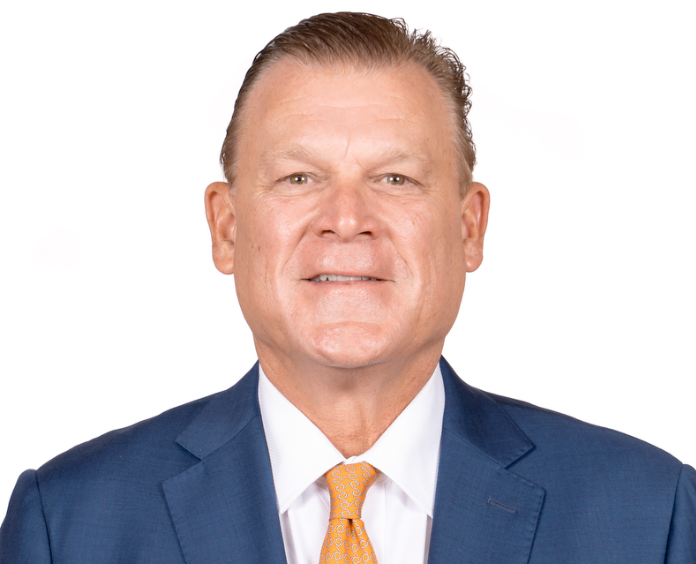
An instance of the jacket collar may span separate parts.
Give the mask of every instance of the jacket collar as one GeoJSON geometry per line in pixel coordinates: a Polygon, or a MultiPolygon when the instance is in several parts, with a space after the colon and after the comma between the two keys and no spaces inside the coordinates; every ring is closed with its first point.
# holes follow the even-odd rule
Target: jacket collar
{"type": "Polygon", "coordinates": [[[518,460],[532,451],[534,446],[512,419],[491,397],[461,381],[446,361],[441,359],[441,368],[446,396],[434,514],[428,564],[511,562],[528,562],[545,494],[542,488],[513,473],[509,468],[518,460]]]}
{"type": "Polygon", "coordinates": [[[285,564],[285,555],[270,464],[258,402],[258,363],[232,388],[213,397],[177,439],[179,445],[197,457],[199,461],[187,470],[163,483],[163,490],[186,564],[250,564],[254,563],[285,564]]]}
{"type": "MultiPolygon", "coordinates": [[[[176,440],[178,444],[198,458],[199,462],[184,472],[164,482],[163,487],[176,532],[187,564],[253,563],[286,564],[270,464],[258,401],[258,364],[234,386],[213,397],[176,440]]],[[[528,562],[545,493],[542,488],[513,473],[510,468],[518,460],[532,451],[534,445],[498,403],[485,393],[463,383],[444,359],[439,361],[446,393],[438,477],[428,564],[507,562],[528,562]]]]}
{"type": "Polygon", "coordinates": [[[205,458],[232,439],[248,424],[261,415],[258,400],[258,361],[245,376],[235,385],[227,390],[215,395],[202,410],[180,434],[176,440],[179,445],[201,460],[205,458]]]}
{"type": "Polygon", "coordinates": [[[445,388],[445,409],[443,423],[443,429],[451,432],[477,450],[503,467],[508,467],[533,449],[534,445],[506,412],[488,394],[468,385],[460,379],[443,356],[439,362],[445,388]]]}
{"type": "MultiPolygon", "coordinates": [[[[476,449],[506,468],[535,447],[511,418],[489,395],[463,382],[443,357],[440,364],[446,396],[443,428],[452,432],[476,449]]],[[[202,460],[233,438],[251,421],[260,416],[260,409],[258,401],[258,362],[235,386],[214,396],[177,438],[176,442],[196,457],[202,460]]]]}

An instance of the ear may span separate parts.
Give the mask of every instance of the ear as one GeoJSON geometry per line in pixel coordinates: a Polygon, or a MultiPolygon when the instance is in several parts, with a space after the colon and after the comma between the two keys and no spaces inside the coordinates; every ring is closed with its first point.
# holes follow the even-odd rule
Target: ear
{"type": "Polygon", "coordinates": [[[490,202],[490,195],[488,189],[481,183],[473,182],[461,203],[462,235],[465,248],[466,262],[466,272],[473,272],[481,265],[483,258],[483,243],[487,225],[490,202]]]}
{"type": "Polygon", "coordinates": [[[213,260],[217,269],[224,274],[234,274],[234,252],[236,232],[236,219],[234,198],[230,193],[230,188],[228,184],[223,182],[214,182],[208,186],[205,192],[205,205],[208,224],[211,231],[213,260]]]}

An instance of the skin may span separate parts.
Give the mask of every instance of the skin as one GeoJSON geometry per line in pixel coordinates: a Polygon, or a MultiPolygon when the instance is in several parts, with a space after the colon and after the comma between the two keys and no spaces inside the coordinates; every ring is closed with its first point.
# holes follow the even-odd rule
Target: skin
{"type": "Polygon", "coordinates": [[[327,436],[346,458],[367,451],[429,380],[438,362],[446,336],[456,319],[467,274],[480,266],[490,199],[484,185],[474,182],[462,199],[457,174],[457,153],[451,115],[435,80],[416,64],[368,72],[348,66],[330,67],[304,66],[284,58],[268,69],[253,88],[241,128],[235,191],[223,182],[210,184],[205,199],[216,267],[225,274],[234,274],[239,303],[253,334],[260,363],[271,382],[327,436]],[[378,280],[312,282],[319,274],[370,277],[378,280]]]}

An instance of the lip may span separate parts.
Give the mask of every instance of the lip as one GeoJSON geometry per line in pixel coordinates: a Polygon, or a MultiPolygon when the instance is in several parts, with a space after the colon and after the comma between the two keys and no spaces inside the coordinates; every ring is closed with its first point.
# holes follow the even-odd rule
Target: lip
{"type": "Polygon", "coordinates": [[[321,272],[307,278],[303,278],[302,280],[319,284],[328,283],[328,282],[345,284],[363,282],[383,282],[387,280],[373,274],[355,273],[348,274],[333,272],[321,272]]]}

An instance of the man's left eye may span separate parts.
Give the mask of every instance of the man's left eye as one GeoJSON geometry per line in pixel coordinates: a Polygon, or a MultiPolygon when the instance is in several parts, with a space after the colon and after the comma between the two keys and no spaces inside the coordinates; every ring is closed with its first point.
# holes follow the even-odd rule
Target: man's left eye
{"type": "Polygon", "coordinates": [[[389,174],[386,178],[387,182],[392,185],[397,185],[399,186],[404,184],[406,180],[407,179],[403,176],[399,174],[389,174]]]}

